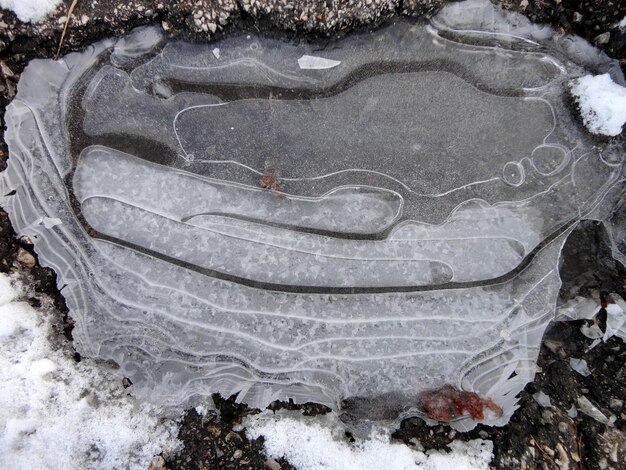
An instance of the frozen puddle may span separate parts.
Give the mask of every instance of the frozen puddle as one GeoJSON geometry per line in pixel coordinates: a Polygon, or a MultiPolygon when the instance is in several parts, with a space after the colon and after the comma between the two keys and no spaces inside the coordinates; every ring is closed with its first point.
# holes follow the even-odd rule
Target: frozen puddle
{"type": "MultiPolygon", "coordinates": [[[[554,314],[559,285],[558,258],[565,239],[581,218],[603,219],[610,234],[621,234],[624,211],[614,211],[624,191],[623,148],[617,141],[595,141],[566,106],[570,81],[588,73],[610,72],[614,81],[624,84],[619,68],[574,37],[553,38],[549,30],[490,13],[488,3],[478,1],[448,6],[429,26],[400,21],[376,32],[353,35],[334,43],[297,45],[246,35],[203,46],[165,40],[157,29],[141,29],[118,41],[104,41],[57,61],[33,61],[21,77],[18,95],[7,114],[10,167],[1,177],[1,205],[7,209],[18,232],[32,238],[43,263],[54,268],[76,324],[74,335],[79,353],[116,362],[135,385],[135,393],[173,409],[198,404],[217,392],[261,409],[276,399],[321,403],[338,410],[342,399],[357,397],[370,406],[384,400],[400,413],[415,405],[420,391],[449,384],[494,400],[505,412],[484,421],[504,425],[516,407],[516,396],[533,377],[541,336],[554,314]]],[[[473,421],[467,416],[454,424],[459,428],[472,427],[473,421]]],[[[615,258],[625,260],[616,242],[615,258]]]]}

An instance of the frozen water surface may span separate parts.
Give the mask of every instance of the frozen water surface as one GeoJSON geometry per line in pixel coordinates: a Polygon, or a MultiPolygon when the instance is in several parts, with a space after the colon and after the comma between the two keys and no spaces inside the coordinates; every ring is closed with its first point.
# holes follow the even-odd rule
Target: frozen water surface
{"type": "MultiPolygon", "coordinates": [[[[57,61],[33,61],[21,77],[18,95],[6,114],[11,157],[1,180],[2,200],[18,232],[32,237],[43,264],[53,267],[76,324],[74,336],[79,353],[117,362],[141,396],[175,410],[198,402],[217,392],[260,408],[277,399],[322,403],[336,409],[344,398],[359,397],[362,404],[396,400],[398,414],[411,411],[421,390],[450,384],[495,400],[505,414],[484,421],[503,425],[516,408],[516,396],[533,376],[543,330],[554,317],[559,286],[558,261],[563,241],[582,218],[602,220],[613,237],[615,258],[624,261],[624,141],[599,141],[586,132],[566,104],[571,82],[589,71],[610,73],[616,83],[625,83],[615,63],[574,39],[554,37],[549,29],[533,26],[518,17],[497,13],[487,2],[473,1],[447,7],[428,25],[401,21],[374,32],[351,35],[336,42],[297,45],[256,36],[238,36],[203,46],[165,40],[156,28],[139,29],[119,41],[104,41],[57,61]]],[[[467,416],[454,424],[461,429],[473,426],[467,416]]]]}

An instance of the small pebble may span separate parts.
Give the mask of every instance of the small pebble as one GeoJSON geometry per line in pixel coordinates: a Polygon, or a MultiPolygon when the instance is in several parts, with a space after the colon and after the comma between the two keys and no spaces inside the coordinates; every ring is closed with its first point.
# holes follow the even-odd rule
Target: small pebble
{"type": "Polygon", "coordinates": [[[161,456],[156,456],[149,465],[148,470],[165,470],[167,469],[165,459],[161,456]]]}
{"type": "Polygon", "coordinates": [[[241,436],[234,432],[229,432],[226,436],[225,441],[228,442],[234,441],[237,442],[241,442],[242,440],[241,436]]]}
{"type": "Polygon", "coordinates": [[[36,261],[33,255],[27,251],[22,248],[19,248],[16,259],[19,263],[28,268],[31,268],[35,266],[36,262],[36,261]]]}
{"type": "Polygon", "coordinates": [[[273,459],[269,459],[265,461],[265,465],[267,469],[272,470],[279,470],[281,469],[281,465],[275,460],[273,459]]]}
{"type": "Polygon", "coordinates": [[[0,71],[5,77],[10,78],[15,78],[15,75],[8,65],[7,66],[4,62],[0,62],[0,71]]]}
{"type": "Polygon", "coordinates": [[[594,38],[594,42],[599,45],[605,44],[609,42],[610,38],[610,32],[606,32],[599,35],[594,38]]]}

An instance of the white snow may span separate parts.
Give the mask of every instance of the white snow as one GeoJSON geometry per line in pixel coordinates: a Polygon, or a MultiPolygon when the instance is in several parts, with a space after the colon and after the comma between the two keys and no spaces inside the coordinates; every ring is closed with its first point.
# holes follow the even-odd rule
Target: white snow
{"type": "Polygon", "coordinates": [[[450,444],[451,452],[432,451],[424,452],[412,449],[404,444],[391,442],[388,434],[379,429],[373,431],[369,439],[350,443],[343,437],[340,426],[332,426],[327,417],[321,419],[296,417],[278,413],[274,415],[268,412],[248,418],[245,422],[247,436],[253,440],[263,435],[265,450],[268,456],[275,459],[284,458],[300,470],[357,470],[379,468],[390,470],[407,470],[411,469],[426,470],[470,470],[487,469],[492,458],[493,443],[490,441],[476,440],[465,442],[457,440],[450,444]]]}
{"type": "Polygon", "coordinates": [[[14,12],[20,21],[27,22],[36,23],[41,21],[48,15],[54,11],[61,2],[61,0],[0,0],[0,7],[14,12]]]}
{"type": "Polygon", "coordinates": [[[146,469],[156,454],[176,450],[177,425],[170,421],[162,421],[157,418],[157,410],[149,405],[136,403],[122,386],[119,378],[99,368],[87,359],[76,364],[67,352],[54,347],[49,340],[57,333],[51,330],[51,318],[45,305],[37,311],[26,303],[18,301],[21,287],[12,285],[8,276],[0,273],[0,468],[13,470],[46,468],[50,470],[76,468],[105,469],[117,468],[146,469]]]}
{"type": "Polygon", "coordinates": [[[573,81],[572,92],[579,105],[584,124],[591,133],[609,136],[616,136],[622,132],[622,127],[626,121],[626,88],[615,83],[608,74],[594,76],[588,75],[573,81]]]}

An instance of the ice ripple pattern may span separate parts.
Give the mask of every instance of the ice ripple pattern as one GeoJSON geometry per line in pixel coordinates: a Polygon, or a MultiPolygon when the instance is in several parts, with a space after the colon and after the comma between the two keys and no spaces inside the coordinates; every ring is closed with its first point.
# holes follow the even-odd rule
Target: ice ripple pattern
{"type": "MultiPolygon", "coordinates": [[[[623,144],[595,141],[580,128],[562,100],[567,82],[585,72],[552,37],[528,28],[502,42],[502,25],[477,27],[451,7],[444,10],[429,27],[402,21],[381,30],[349,36],[322,52],[333,68],[299,68],[298,58],[316,55],[315,45],[294,45],[261,37],[245,36],[221,40],[219,57],[209,51],[216,47],[165,41],[157,29],[141,29],[118,41],[104,41],[59,61],[33,61],[22,75],[17,98],[7,112],[10,166],[0,179],[2,202],[18,231],[32,238],[43,263],[54,268],[76,325],[75,340],[79,352],[118,363],[121,374],[131,378],[139,395],[175,410],[219,393],[260,408],[277,399],[321,403],[337,409],[346,397],[377,399],[399,394],[410,407],[421,390],[449,383],[493,398],[504,410],[504,416],[487,418],[491,424],[504,424],[516,408],[516,396],[532,377],[543,331],[553,316],[559,287],[558,258],[567,235],[582,218],[604,220],[610,235],[621,234],[624,193],[623,144]],[[280,181],[280,191],[262,189],[258,180],[268,174],[280,181]]],[[[625,259],[618,239],[613,238],[615,259],[625,259]]],[[[471,428],[470,418],[457,425],[471,428]]]]}

